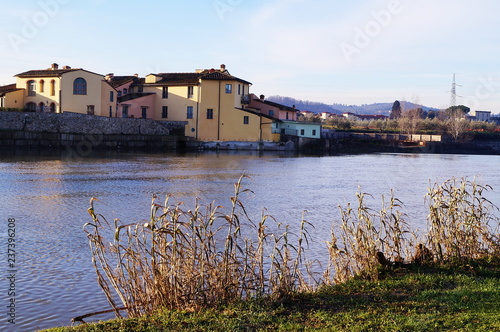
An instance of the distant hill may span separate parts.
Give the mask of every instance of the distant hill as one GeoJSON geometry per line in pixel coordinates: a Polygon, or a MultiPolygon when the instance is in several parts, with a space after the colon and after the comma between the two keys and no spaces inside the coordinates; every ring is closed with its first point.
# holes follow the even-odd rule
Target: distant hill
{"type": "MultiPolygon", "coordinates": [[[[352,105],[334,104],[330,105],[323,103],[299,100],[294,98],[281,96],[271,96],[266,99],[268,100],[288,106],[296,105],[296,108],[302,111],[310,111],[316,113],[328,112],[335,114],[341,114],[345,112],[349,112],[357,114],[376,114],[389,116],[392,108],[393,102],[387,103],[380,103],[357,105],[352,105]]],[[[402,106],[406,109],[421,108],[426,111],[433,110],[438,110],[438,109],[415,104],[410,102],[405,102],[401,101],[402,106]]]]}

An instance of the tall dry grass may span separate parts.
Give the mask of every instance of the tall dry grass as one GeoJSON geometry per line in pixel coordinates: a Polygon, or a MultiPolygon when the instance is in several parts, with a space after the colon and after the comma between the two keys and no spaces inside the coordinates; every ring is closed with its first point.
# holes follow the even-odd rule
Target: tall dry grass
{"type": "Polygon", "coordinates": [[[300,270],[304,248],[309,238],[306,221],[302,221],[296,245],[290,242],[291,234],[287,226],[278,234],[271,233],[267,224],[275,220],[264,213],[256,225],[251,221],[240,199],[241,195],[251,191],[242,187],[242,177],[235,185],[235,193],[231,200],[231,207],[225,214],[222,207],[213,205],[203,206],[197,202],[193,210],[185,210],[182,204],[171,205],[168,197],[162,205],[154,197],[149,221],[122,225],[117,220],[112,224],[94,210],[94,199],[88,209],[93,221],[85,225],[99,284],[104,291],[110,304],[119,316],[118,298],[126,308],[129,317],[135,317],[152,312],[160,308],[193,310],[252,298],[269,297],[276,299],[306,287],[300,270]],[[253,239],[242,237],[242,226],[254,230],[253,239]]]}
{"type": "Polygon", "coordinates": [[[465,179],[450,179],[440,185],[436,184],[430,188],[426,197],[429,209],[427,242],[430,250],[434,255],[436,262],[441,263],[452,261],[461,263],[491,255],[496,255],[500,254],[499,219],[496,215],[499,208],[483,195],[493,188],[465,179]]]}
{"type": "Polygon", "coordinates": [[[382,252],[387,260],[394,262],[401,262],[409,253],[408,249],[412,247],[414,236],[411,232],[405,214],[400,211],[402,204],[392,192],[387,203],[383,196],[381,209],[377,211],[367,207],[366,199],[369,195],[360,191],[356,194],[357,200],[357,205],[353,207],[349,202],[346,207],[339,206],[340,212],[340,222],[332,226],[331,241],[327,242],[330,260],[330,264],[325,275],[325,283],[332,283],[343,282],[357,275],[365,278],[374,279],[378,276],[377,267],[380,263],[377,258],[377,253],[382,252]]]}
{"type": "Polygon", "coordinates": [[[243,175],[235,185],[235,190],[228,211],[213,204],[201,205],[197,200],[194,209],[186,209],[182,203],[171,205],[169,196],[161,205],[153,198],[149,220],[141,222],[123,225],[117,220],[111,223],[94,211],[94,198],[88,211],[93,220],[84,227],[88,237],[98,281],[118,317],[121,305],[127,308],[128,317],[136,317],[162,308],[192,310],[254,298],[277,300],[298,291],[311,290],[322,285],[343,282],[356,276],[371,279],[377,279],[381,264],[388,268],[432,263],[465,262],[471,259],[500,255],[498,208],[484,196],[491,188],[466,179],[452,179],[430,188],[427,197],[429,230],[421,235],[411,229],[401,201],[397,199],[392,191],[388,199],[382,197],[381,207],[377,209],[370,208],[366,200],[372,196],[360,191],[356,194],[358,204],[339,207],[341,217],[332,227],[331,240],[327,242],[328,265],[322,273],[313,273],[310,268],[312,263],[305,259],[310,238],[309,229],[313,227],[303,216],[297,234],[291,233],[290,226],[279,223],[271,216],[263,212],[257,223],[252,221],[241,200],[241,196],[252,192],[242,187],[243,175]]]}

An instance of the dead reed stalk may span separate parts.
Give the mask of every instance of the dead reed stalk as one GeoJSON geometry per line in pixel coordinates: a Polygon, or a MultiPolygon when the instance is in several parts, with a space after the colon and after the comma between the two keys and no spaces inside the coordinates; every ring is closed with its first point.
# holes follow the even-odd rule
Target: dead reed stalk
{"type": "Polygon", "coordinates": [[[308,241],[307,222],[302,220],[297,247],[290,243],[290,233],[287,226],[281,236],[270,232],[266,222],[274,219],[264,214],[256,225],[251,221],[240,198],[242,194],[252,192],[242,188],[243,175],[235,185],[235,193],[231,200],[231,207],[228,213],[223,213],[223,207],[211,205],[203,206],[196,202],[194,210],[185,210],[182,203],[171,205],[168,196],[163,205],[158,203],[154,196],[149,221],[123,225],[116,219],[112,226],[102,215],[94,213],[94,198],[89,209],[92,221],[85,226],[99,283],[111,305],[119,316],[117,298],[125,305],[129,317],[136,317],[162,308],[175,309],[196,309],[215,306],[256,297],[271,296],[277,298],[298,290],[304,283],[300,270],[304,246],[308,241]],[[242,237],[242,227],[255,230],[254,240],[242,237]]]}

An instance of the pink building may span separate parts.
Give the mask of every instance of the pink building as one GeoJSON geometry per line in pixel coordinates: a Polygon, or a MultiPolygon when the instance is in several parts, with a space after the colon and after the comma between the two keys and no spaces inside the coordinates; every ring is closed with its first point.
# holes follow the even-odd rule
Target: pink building
{"type": "MultiPolygon", "coordinates": [[[[115,100],[117,104],[115,114],[112,116],[127,118],[154,118],[155,100],[155,93],[144,93],[142,90],[142,84],[144,80],[138,77],[138,75],[130,76],[115,76],[112,74],[108,74],[105,78],[110,85],[117,90],[117,95],[115,96],[115,100]]],[[[114,98],[110,95],[110,100],[114,98]]]]}
{"type": "Polygon", "coordinates": [[[250,101],[247,107],[248,108],[257,110],[260,113],[268,115],[277,119],[283,120],[296,121],[298,120],[299,112],[295,107],[296,106],[291,107],[265,100],[265,96],[261,94],[259,99],[255,94],[250,94],[250,101]]]}

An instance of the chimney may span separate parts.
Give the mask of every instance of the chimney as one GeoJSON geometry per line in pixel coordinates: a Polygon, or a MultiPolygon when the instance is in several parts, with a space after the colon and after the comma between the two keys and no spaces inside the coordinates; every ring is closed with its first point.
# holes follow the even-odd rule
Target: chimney
{"type": "Polygon", "coordinates": [[[223,72],[226,71],[226,65],[225,64],[221,64],[220,66],[220,70],[223,72]]]}
{"type": "Polygon", "coordinates": [[[71,67],[66,65],[66,66],[63,67],[63,69],[67,70],[71,69],[71,67]]]}
{"type": "Polygon", "coordinates": [[[263,101],[265,100],[265,97],[262,93],[260,96],[260,100],[263,101]]]}
{"type": "Polygon", "coordinates": [[[52,71],[53,70],[57,70],[58,68],[58,64],[57,63],[53,63],[51,66],[52,71]]]}
{"type": "Polygon", "coordinates": [[[112,73],[110,73],[105,76],[105,80],[109,80],[113,78],[114,76],[114,74],[112,73]]]}
{"type": "Polygon", "coordinates": [[[133,75],[138,78],[140,76],[137,74],[137,73],[133,75]]]}

